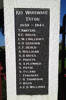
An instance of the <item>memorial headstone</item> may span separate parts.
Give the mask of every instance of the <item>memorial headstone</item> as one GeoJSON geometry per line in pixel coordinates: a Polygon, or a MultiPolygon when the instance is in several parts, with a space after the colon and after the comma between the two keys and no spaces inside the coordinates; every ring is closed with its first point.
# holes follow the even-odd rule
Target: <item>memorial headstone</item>
{"type": "Polygon", "coordinates": [[[38,1],[32,0],[4,0],[4,26],[5,30],[6,50],[6,66],[7,84],[7,100],[23,100],[21,99],[28,100],[57,100],[58,92],[58,64],[59,46],[59,25],[60,7],[60,0],[36,0],[38,1]]]}

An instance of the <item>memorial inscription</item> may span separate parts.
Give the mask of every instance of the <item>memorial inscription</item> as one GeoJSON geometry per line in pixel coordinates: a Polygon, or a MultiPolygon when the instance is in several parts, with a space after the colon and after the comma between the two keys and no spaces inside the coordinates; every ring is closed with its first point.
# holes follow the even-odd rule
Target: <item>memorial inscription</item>
{"type": "Polygon", "coordinates": [[[48,95],[48,79],[49,65],[48,67],[49,59],[49,29],[50,21],[49,23],[50,19],[50,10],[48,9],[29,8],[16,8],[14,9],[15,15],[15,39],[16,55],[16,83],[17,95],[38,95],[43,94],[48,95]]]}

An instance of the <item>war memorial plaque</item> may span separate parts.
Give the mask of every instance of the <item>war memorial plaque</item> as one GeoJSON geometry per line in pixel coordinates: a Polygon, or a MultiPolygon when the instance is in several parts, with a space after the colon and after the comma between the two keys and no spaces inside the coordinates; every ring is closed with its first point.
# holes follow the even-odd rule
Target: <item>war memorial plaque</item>
{"type": "Polygon", "coordinates": [[[49,55],[49,26],[50,22],[49,22],[50,20],[49,9],[30,9],[32,8],[28,9],[26,8],[22,9],[18,8],[16,9],[15,10],[15,32],[16,48],[16,72],[17,76],[16,74],[17,89],[17,93],[18,95],[21,94],[29,94],[33,95],[38,94],[48,94],[48,73],[49,69],[48,71],[49,55]]]}
{"type": "Polygon", "coordinates": [[[60,0],[36,0],[38,1],[32,0],[4,0],[4,25],[6,50],[6,67],[7,91],[7,100],[49,100],[57,100],[58,92],[58,68],[59,50],[59,29],[60,11],[60,0]]]}

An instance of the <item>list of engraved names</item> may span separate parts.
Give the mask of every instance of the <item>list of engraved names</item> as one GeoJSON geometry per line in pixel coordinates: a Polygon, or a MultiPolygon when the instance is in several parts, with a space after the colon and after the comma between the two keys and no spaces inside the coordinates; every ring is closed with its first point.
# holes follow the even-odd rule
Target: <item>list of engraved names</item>
{"type": "Polygon", "coordinates": [[[14,9],[15,13],[15,39],[16,55],[16,82],[17,88],[16,86],[17,95],[33,95],[37,94],[35,95],[44,94],[48,94],[48,73],[49,69],[48,65],[49,61],[49,27],[50,13],[49,9],[32,8],[16,8],[14,9]]]}

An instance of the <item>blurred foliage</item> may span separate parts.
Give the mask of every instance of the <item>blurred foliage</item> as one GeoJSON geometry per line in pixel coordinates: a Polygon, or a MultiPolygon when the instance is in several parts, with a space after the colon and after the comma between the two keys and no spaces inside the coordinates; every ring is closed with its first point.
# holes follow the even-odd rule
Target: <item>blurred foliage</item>
{"type": "Polygon", "coordinates": [[[61,66],[62,68],[61,64],[61,60],[59,60],[59,73],[61,73],[61,66]]]}
{"type": "MultiPolygon", "coordinates": [[[[2,46],[0,48],[0,63],[2,64],[3,68],[2,74],[3,73],[7,74],[6,73],[6,69],[5,66],[6,68],[5,63],[5,48],[6,47],[2,46]]],[[[5,100],[6,100],[6,79],[5,81],[3,76],[2,79],[2,99],[5,100]]]]}
{"type": "Polygon", "coordinates": [[[0,63],[2,64],[3,68],[3,72],[5,73],[6,72],[5,61],[5,47],[3,46],[1,47],[0,48],[0,63]]]}
{"type": "Polygon", "coordinates": [[[6,100],[6,82],[2,76],[2,99],[5,100],[6,100]]]}
{"type": "Polygon", "coordinates": [[[0,9],[0,28],[2,28],[3,29],[2,32],[4,36],[4,18],[3,9],[0,9]]]}
{"type": "Polygon", "coordinates": [[[63,42],[59,43],[59,50],[62,50],[62,43],[63,42]]]}

